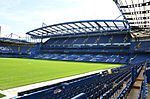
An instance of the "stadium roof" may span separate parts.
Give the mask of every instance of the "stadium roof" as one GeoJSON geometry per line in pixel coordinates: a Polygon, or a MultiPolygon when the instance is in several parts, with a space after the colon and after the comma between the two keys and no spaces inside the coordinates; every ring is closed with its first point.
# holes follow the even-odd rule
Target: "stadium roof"
{"type": "MultiPolygon", "coordinates": [[[[4,43],[9,44],[35,44],[33,43],[25,41],[27,40],[22,40],[9,38],[1,38],[0,36],[0,43],[3,43],[6,44],[4,43]]],[[[3,44],[1,44],[1,45],[2,45],[3,44]]]]}
{"type": "Polygon", "coordinates": [[[112,0],[115,2],[122,13],[124,17],[129,23],[129,24],[131,27],[131,29],[135,30],[139,29],[140,30],[150,30],[150,1],[148,0],[112,0]]]}
{"type": "Polygon", "coordinates": [[[109,33],[117,32],[121,33],[124,32],[128,32],[130,29],[128,22],[124,20],[87,20],[85,21],[81,21],[69,22],[57,24],[47,26],[35,29],[26,33],[27,34],[34,38],[47,38],[52,36],[56,36],[73,35],[88,34],[103,33],[107,33],[111,32],[109,33]]]}

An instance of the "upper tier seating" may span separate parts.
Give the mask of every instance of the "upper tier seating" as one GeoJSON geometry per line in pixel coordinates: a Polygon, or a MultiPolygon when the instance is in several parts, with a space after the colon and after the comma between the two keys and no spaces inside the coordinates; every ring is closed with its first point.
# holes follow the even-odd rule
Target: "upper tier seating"
{"type": "Polygon", "coordinates": [[[62,45],[60,46],[67,45],[77,45],[75,44],[83,45],[83,44],[85,45],[90,44],[88,45],[93,45],[97,44],[96,45],[100,44],[104,44],[104,45],[108,43],[112,44],[113,43],[121,43],[121,44],[125,43],[129,43],[129,37],[127,35],[123,35],[123,34],[121,35],[110,35],[94,36],[90,36],[74,37],[67,37],[61,38],[63,37],[59,38],[51,38],[47,41],[45,42],[43,46],[48,48],[49,47],[51,46],[49,45],[62,45]]]}

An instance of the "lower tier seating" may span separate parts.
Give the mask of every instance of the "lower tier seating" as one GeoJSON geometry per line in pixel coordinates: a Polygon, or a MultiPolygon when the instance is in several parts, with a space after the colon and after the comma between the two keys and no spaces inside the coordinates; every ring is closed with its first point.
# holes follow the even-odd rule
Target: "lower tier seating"
{"type": "Polygon", "coordinates": [[[32,58],[41,59],[56,60],[63,60],[76,61],[91,62],[101,62],[116,63],[127,63],[128,59],[128,56],[124,55],[119,55],[113,54],[115,55],[110,54],[112,55],[106,54],[40,54],[36,55],[32,58]]]}
{"type": "Polygon", "coordinates": [[[148,53],[145,53],[141,54],[136,54],[131,56],[129,60],[129,63],[136,64],[140,62],[144,62],[142,61],[144,60],[148,62],[150,62],[150,54],[148,53]]]}
{"type": "Polygon", "coordinates": [[[101,72],[103,73],[98,73],[84,77],[60,83],[53,86],[47,86],[42,88],[31,90],[26,91],[24,92],[20,92],[18,97],[14,97],[17,99],[58,99],[96,99],[98,98],[103,99],[107,99],[115,97],[118,99],[124,99],[130,90],[133,84],[143,65],[143,62],[142,64],[130,65],[128,65],[112,69],[111,72],[106,71],[108,70],[101,72]],[[134,72],[133,71],[133,70],[137,72],[136,73],[134,72]],[[125,83],[126,82],[128,83],[125,83]]]}

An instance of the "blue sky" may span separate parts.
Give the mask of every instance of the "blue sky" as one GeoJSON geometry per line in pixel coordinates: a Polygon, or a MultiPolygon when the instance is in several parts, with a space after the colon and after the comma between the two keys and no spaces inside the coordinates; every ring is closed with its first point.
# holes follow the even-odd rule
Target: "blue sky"
{"type": "Polygon", "coordinates": [[[11,33],[14,33],[20,36],[25,36],[25,33],[36,28],[37,28],[41,27],[43,22],[49,25],[57,23],[67,22],[71,21],[84,20],[106,19],[114,19],[120,15],[120,13],[115,4],[113,1],[114,0],[0,0],[0,25],[2,28],[2,36],[5,36],[11,33]]]}

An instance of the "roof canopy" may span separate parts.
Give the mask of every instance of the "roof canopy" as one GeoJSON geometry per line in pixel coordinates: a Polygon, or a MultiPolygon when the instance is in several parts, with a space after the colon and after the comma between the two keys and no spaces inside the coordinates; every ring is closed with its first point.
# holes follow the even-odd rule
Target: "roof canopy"
{"type": "Polygon", "coordinates": [[[133,30],[140,29],[144,29],[142,30],[148,29],[149,31],[150,27],[150,1],[148,0],[114,0],[114,2],[115,2],[122,13],[124,17],[129,23],[131,27],[131,29],[135,29],[133,30]]]}
{"type": "Polygon", "coordinates": [[[111,32],[109,33],[117,32],[121,33],[124,32],[128,32],[130,28],[127,21],[123,20],[88,20],[84,21],[81,21],[69,22],[57,24],[47,26],[35,29],[26,33],[26,34],[30,35],[34,38],[47,38],[52,36],[56,36],[73,35],[87,34],[102,33],[107,33],[111,32]]]}

